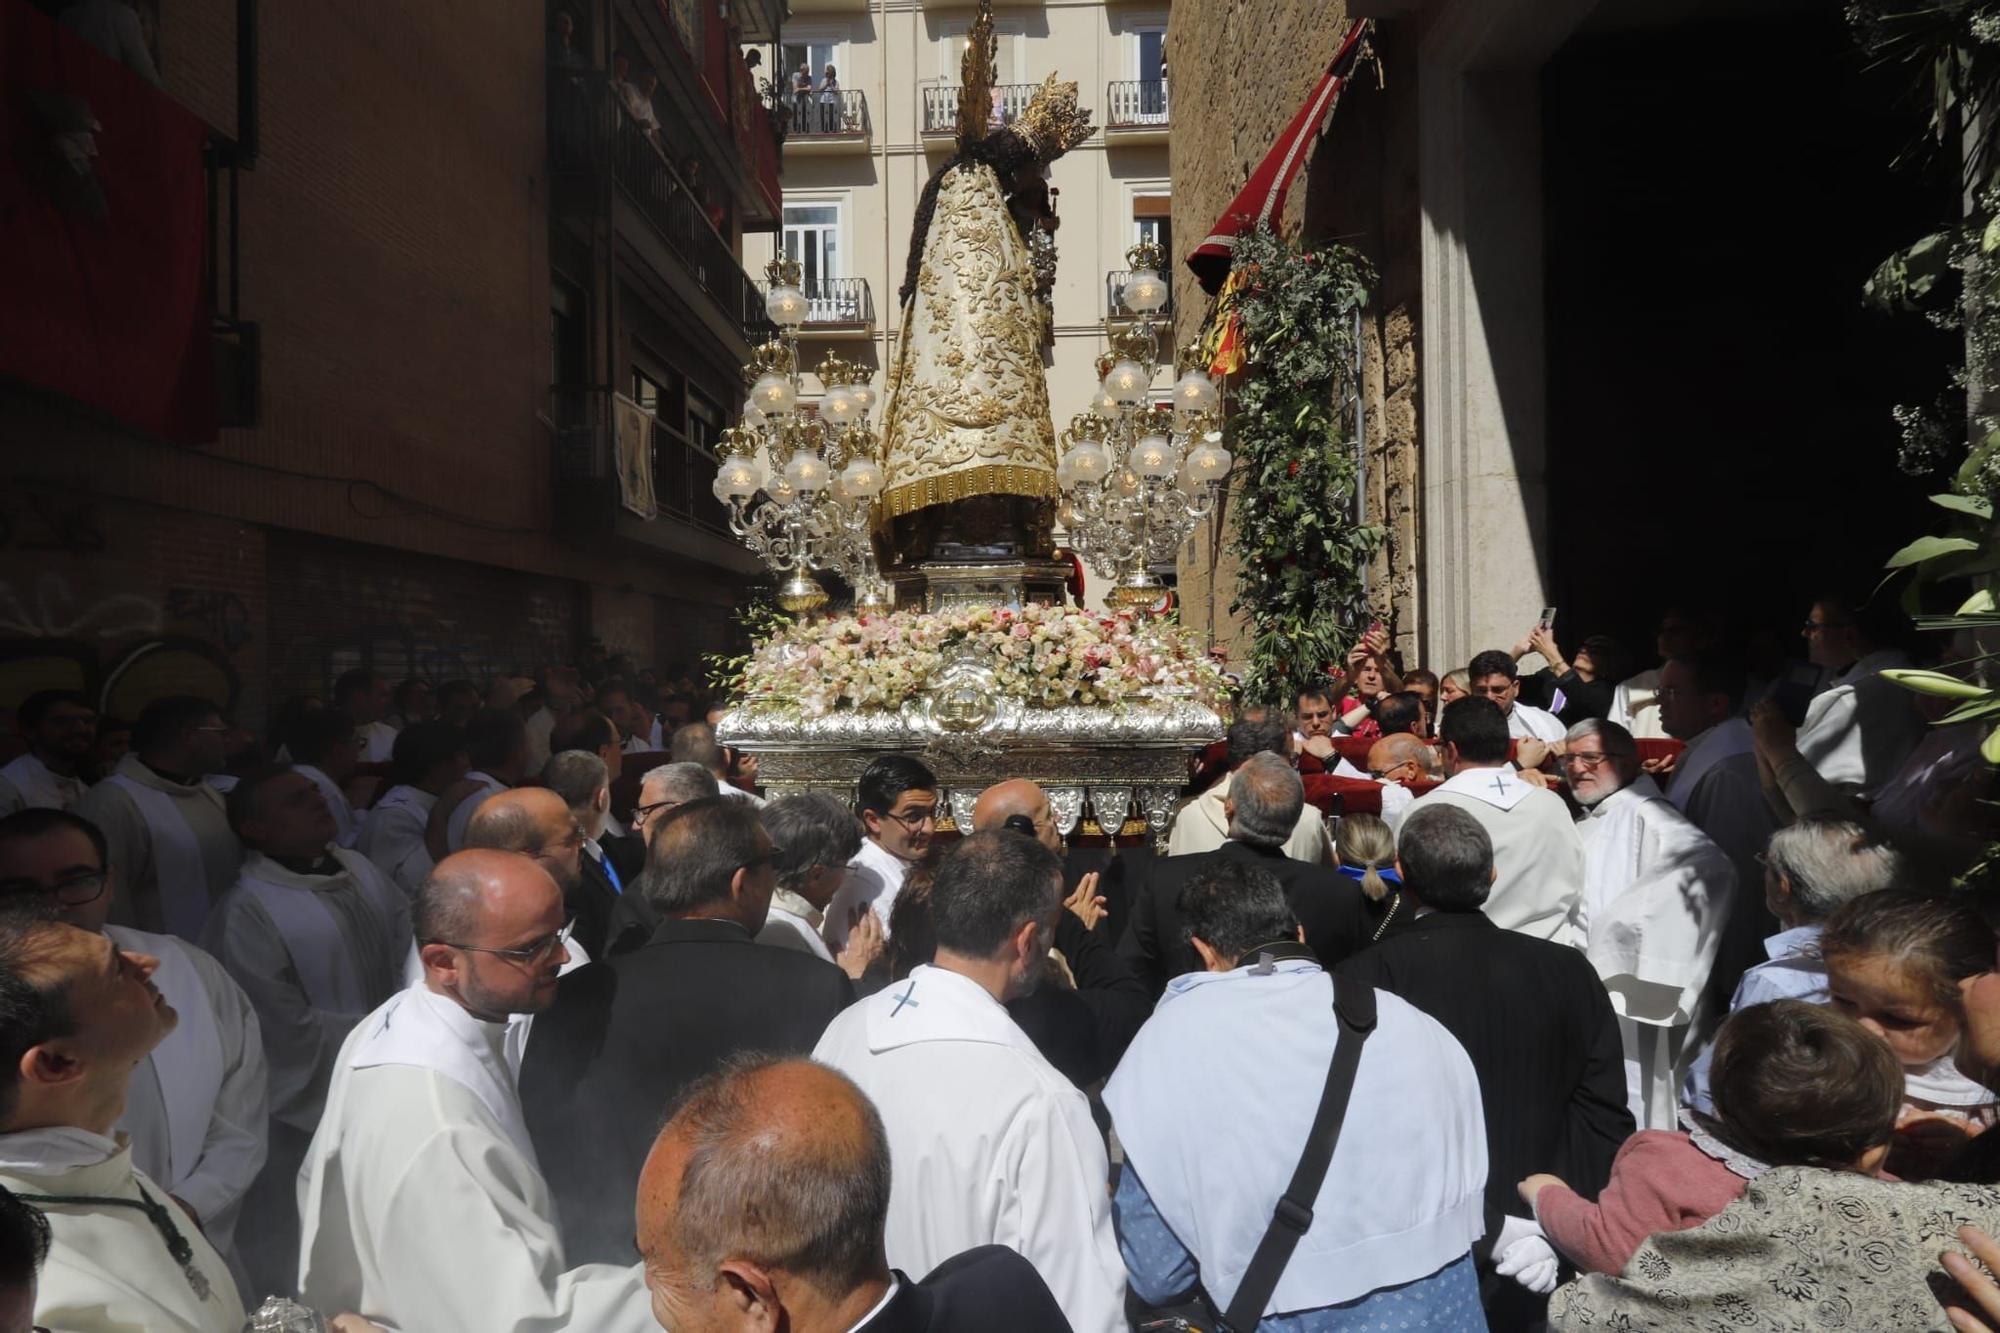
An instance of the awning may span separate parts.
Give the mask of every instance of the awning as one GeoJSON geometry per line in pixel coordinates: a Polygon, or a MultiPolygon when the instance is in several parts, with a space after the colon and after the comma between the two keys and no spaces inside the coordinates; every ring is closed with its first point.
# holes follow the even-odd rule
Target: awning
{"type": "Polygon", "coordinates": [[[1185,261],[1209,296],[1216,294],[1230,270],[1234,238],[1271,223],[1282,211],[1288,190],[1326,130],[1339,97],[1359,59],[1371,20],[1359,19],[1350,24],[1338,50],[1299,110],[1204,239],[1185,261]]]}

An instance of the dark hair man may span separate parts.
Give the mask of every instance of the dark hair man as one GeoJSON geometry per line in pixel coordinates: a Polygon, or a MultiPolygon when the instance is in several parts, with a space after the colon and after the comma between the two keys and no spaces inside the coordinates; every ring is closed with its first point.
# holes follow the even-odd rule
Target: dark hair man
{"type": "Polygon", "coordinates": [[[96,741],[96,713],[83,695],[67,690],[42,690],[28,696],[16,710],[16,723],[26,751],[0,768],[0,816],[25,808],[70,809],[89,786],[82,776],[96,741]]]}
{"type": "Polygon", "coordinates": [[[356,668],[343,673],[336,681],[332,694],[332,708],[348,717],[361,741],[361,763],[388,763],[392,758],[396,729],[383,720],[389,711],[392,699],[391,683],[378,673],[364,668],[356,668]]]}
{"type": "Polygon", "coordinates": [[[423,879],[435,863],[425,837],[430,814],[444,791],[463,778],[469,766],[462,729],[445,721],[424,721],[405,727],[397,737],[388,788],[366,812],[355,846],[412,900],[423,879]]]}
{"type": "Polygon", "coordinates": [[[867,834],[826,914],[825,939],[835,954],[846,948],[856,908],[865,907],[873,913],[886,940],[894,900],[911,865],[922,859],[931,845],[941,794],[936,776],[916,758],[891,753],[872,759],[859,780],[857,809],[867,834]]]}
{"type": "Polygon", "coordinates": [[[15,1197],[12,1192],[0,1187],[0,1333],[33,1333],[39,1272],[51,1246],[51,1230],[41,1211],[15,1197]]]}
{"type": "Polygon", "coordinates": [[[202,779],[224,767],[230,730],[214,702],[194,696],[171,696],[148,703],[134,727],[133,748],[110,776],[86,792],[73,809],[103,832],[119,875],[117,896],[110,912],[114,921],[191,940],[200,938],[211,905],[234,883],[243,852],[227,821],[222,794],[202,779]]]}
{"type": "Polygon", "coordinates": [[[1004,1004],[1033,990],[1040,978],[1062,898],[1062,865],[1041,842],[1006,829],[972,834],[954,846],[939,864],[929,902],[937,943],[934,962],[848,1009],[830,1025],[813,1056],[851,1077],[882,1111],[895,1170],[887,1229],[888,1261],[907,1271],[930,1271],[963,1250],[995,1242],[1016,1249],[1042,1274],[1073,1327],[1097,1333],[1124,1328],[1124,1270],[1111,1229],[1107,1196],[1108,1162],[1087,1101],[1008,1016],[1004,1004]]]}
{"type": "Polygon", "coordinates": [[[863,1093],[841,1074],[810,1061],[761,1054],[734,1058],[692,1085],[651,1148],[638,1188],[637,1234],[661,1326],[688,1333],[751,1328],[786,1329],[793,1333],[1008,1333],[1062,1333],[1070,1327],[1033,1265],[1005,1246],[985,1246],[954,1257],[918,1282],[889,1268],[884,1238],[891,1196],[890,1148],[881,1119],[863,1093]]]}
{"type": "Polygon", "coordinates": [[[346,714],[330,708],[303,713],[292,725],[285,742],[294,770],[308,777],[317,787],[336,823],[335,841],[342,847],[352,847],[358,838],[361,824],[344,789],[359,767],[363,741],[346,714]]]}
{"type": "MultiPolygon", "coordinates": [[[[1484,1240],[1476,1253],[1493,1324],[1499,1327],[1529,1327],[1553,1287],[1553,1268],[1515,1193],[1514,1183],[1534,1171],[1552,1170],[1593,1197],[1608,1178],[1612,1159],[1633,1129],[1617,1020],[1597,971],[1577,949],[1497,927],[1485,907],[1496,877],[1494,846],[1474,813],[1426,798],[1417,801],[1398,829],[1398,870],[1415,912],[1391,926],[1379,943],[1341,965],[1341,974],[1399,996],[1444,1025],[1472,1060],[1484,1109],[1488,1165],[1485,1181],[1484,1240]],[[1546,1265],[1547,1286],[1532,1293],[1493,1273],[1491,1265],[1502,1260],[1510,1271],[1531,1263],[1546,1265]]],[[[1485,700],[1460,700],[1446,714],[1446,725],[1474,704],[1491,710],[1485,700]]]]}
{"type": "Polygon", "coordinates": [[[574,1261],[632,1262],[632,1233],[625,1206],[633,1197],[658,1115],[688,1085],[737,1052],[759,1050],[804,1054],[852,997],[852,985],[839,969],[815,956],[757,945],[776,883],[774,844],[749,804],[717,796],[689,802],[665,817],[652,835],[646,867],[633,891],[647,897],[660,922],[645,945],[578,969],[564,979],[555,1006],[535,1021],[522,1069],[521,1092],[538,1156],[551,1178],[568,1253],[574,1261]]]}
{"type": "Polygon", "coordinates": [[[1516,739],[1533,739],[1550,745],[1562,739],[1564,728],[1560,720],[1551,712],[1519,702],[1520,680],[1515,658],[1505,650],[1488,650],[1474,656],[1467,668],[1471,697],[1488,699],[1501,709],[1509,736],[1516,739]]]}
{"type": "Polygon", "coordinates": [[[464,777],[440,794],[427,823],[427,847],[436,860],[464,847],[466,826],[480,803],[493,793],[521,784],[534,769],[526,727],[518,711],[510,708],[482,708],[467,722],[464,737],[469,766],[464,777]]]}

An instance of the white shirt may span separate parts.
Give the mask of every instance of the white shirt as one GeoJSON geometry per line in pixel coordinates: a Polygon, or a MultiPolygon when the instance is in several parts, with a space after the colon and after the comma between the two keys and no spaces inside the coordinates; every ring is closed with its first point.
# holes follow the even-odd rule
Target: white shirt
{"type": "Polygon", "coordinates": [[[736,786],[725,778],[718,778],[719,794],[725,796],[750,802],[755,809],[762,809],[766,803],[765,798],[736,786]]]}
{"type": "Polygon", "coordinates": [[[1106,1152],[1084,1096],[1045,1059],[997,1001],[978,984],[956,973],[923,964],[906,979],[848,1008],[826,1029],[813,1057],[847,1074],[873,1099],[886,1128],[893,1168],[886,1239],[889,1262],[906,1273],[928,1272],[953,1255],[986,1243],[1007,1245],[1026,1257],[1047,1283],[1077,1333],[1124,1333],[1124,1268],[1111,1227],[1106,1152]]]}
{"type": "Polygon", "coordinates": [[[1908,659],[1897,650],[1874,651],[1831,678],[1810,703],[1796,738],[1797,750],[1827,782],[1848,793],[1869,796],[1892,777],[1920,737],[1925,724],[1912,703],[1913,694],[1879,675],[1882,670],[1908,666],[1908,659]]]}
{"type": "MultiPolygon", "coordinates": [[[[1741,977],[1730,1002],[1730,1012],[1753,1005],[1784,999],[1795,999],[1814,1004],[1828,1003],[1827,976],[1817,948],[1823,928],[1821,923],[1810,923],[1779,932],[1764,941],[1768,961],[1751,966],[1741,977]]],[[[1709,1090],[1709,1073],[1714,1049],[1712,1041],[1705,1046],[1690,1068],[1683,1090],[1683,1100],[1692,1108],[1708,1115],[1714,1110],[1709,1090]]]]}
{"type": "Polygon", "coordinates": [[[824,913],[824,939],[831,951],[837,953],[845,948],[855,908],[865,904],[875,913],[887,939],[891,910],[910,865],[888,851],[873,837],[863,838],[860,850],[849,863],[849,870],[824,913]]]}
{"type": "Polygon", "coordinates": [[[229,1269],[199,1228],[167,1199],[167,1190],[134,1169],[127,1146],[77,1128],[47,1128],[0,1136],[0,1184],[19,1195],[107,1197],[166,1205],[173,1227],[191,1248],[190,1264],[200,1283],[171,1256],[166,1239],[140,1207],[34,1202],[49,1222],[53,1244],[39,1277],[34,1320],[40,1325],[67,1333],[239,1333],[247,1317],[229,1269]]]}
{"type": "Polygon", "coordinates": [[[422,882],[434,865],[425,836],[429,818],[438,796],[412,785],[397,785],[379,798],[364,818],[354,846],[413,900],[422,882]]]}
{"type": "Polygon", "coordinates": [[[295,763],[293,769],[309,778],[320,792],[334,817],[336,825],[335,843],[343,847],[354,847],[358,839],[361,823],[345,794],[329,775],[314,765],[295,763]]]}
{"type": "Polygon", "coordinates": [[[1530,786],[1507,767],[1466,768],[1410,804],[1396,823],[1398,830],[1409,813],[1434,800],[1467,811],[1485,828],[1493,844],[1496,878],[1483,910],[1498,925],[1540,938],[1562,942],[1570,939],[1570,913],[1584,887],[1584,850],[1566,804],[1553,793],[1530,786]]]}
{"type": "Polygon", "coordinates": [[[824,916],[798,895],[781,887],[774,891],[764,927],[757,935],[758,942],[808,951],[824,961],[833,962],[834,958],[820,934],[824,916]]]}
{"type": "Polygon", "coordinates": [[[301,1173],[300,1287],[307,1303],[320,1310],[353,1311],[411,1333],[545,1333],[562,1328],[605,1333],[658,1333],[639,1266],[567,1266],[548,1188],[529,1145],[506,1049],[507,1024],[482,1022],[420,983],[395,995],[358,1025],[339,1054],[325,1112],[301,1173]]]}
{"type": "Polygon", "coordinates": [[[479,805],[492,795],[508,789],[506,784],[483,771],[473,770],[466,774],[467,779],[482,784],[483,790],[470,791],[452,810],[448,820],[446,837],[448,853],[455,853],[463,848],[468,824],[479,805]]]}
{"type": "Polygon", "coordinates": [[[1567,734],[1567,728],[1554,713],[1515,701],[1507,715],[1509,737],[1517,739],[1535,739],[1548,743],[1563,740],[1567,734]]]}
{"type": "Polygon", "coordinates": [[[393,749],[399,730],[385,721],[378,720],[358,726],[357,731],[364,741],[360,762],[375,764],[388,763],[393,760],[393,749]]]}
{"type": "Polygon", "coordinates": [[[78,801],[74,812],[96,824],[107,838],[109,863],[118,876],[118,897],[112,908],[113,921],[192,940],[199,938],[211,904],[233,884],[242,859],[242,848],[228,824],[221,792],[203,781],[185,785],[161,777],[131,753],[120,760],[112,776],[94,786],[78,801]]]}
{"type": "Polygon", "coordinates": [[[1578,824],[1586,855],[1585,888],[1575,914],[1581,945],[1602,978],[1621,1022],[1630,1106],[1640,1128],[1671,1129],[1676,1122],[1679,1060],[1688,1029],[1695,1022],[1736,888],[1736,873],[1724,853],[1663,798],[1650,777],[1643,775],[1587,810],[1578,824]]]}
{"type": "Polygon", "coordinates": [[[31,808],[70,809],[89,787],[80,778],[55,773],[33,753],[23,753],[0,768],[0,816],[31,808]]]}

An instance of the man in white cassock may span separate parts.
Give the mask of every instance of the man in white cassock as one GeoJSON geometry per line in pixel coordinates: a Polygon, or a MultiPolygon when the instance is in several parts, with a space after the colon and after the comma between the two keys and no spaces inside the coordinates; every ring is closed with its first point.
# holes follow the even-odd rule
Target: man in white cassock
{"type": "Polygon", "coordinates": [[[335,843],[348,849],[356,845],[362,822],[345,792],[345,784],[354,777],[360,763],[361,743],[352,723],[338,710],[320,709],[302,714],[291,728],[287,744],[293,769],[311,779],[335,820],[335,843]]]}
{"type": "Polygon", "coordinates": [[[15,1057],[0,1067],[0,1185],[43,1212],[53,1233],[51,1250],[40,1275],[34,1314],[36,1325],[69,1333],[240,1333],[246,1314],[225,1261],[163,1187],[134,1168],[130,1142],[116,1130],[134,1071],[174,1028],[178,1014],[151,982],[154,959],[123,950],[108,937],[26,914],[0,918],[0,1043],[15,1057]]]}
{"type": "Polygon", "coordinates": [[[113,869],[106,860],[102,833],[75,813],[44,809],[22,812],[0,821],[0,902],[36,895],[65,923],[110,938],[120,950],[156,959],[151,981],[180,1016],[176,1025],[133,1071],[117,1128],[129,1136],[133,1164],[198,1219],[204,1235],[228,1259],[241,1207],[266,1158],[266,1070],[256,1015],[245,993],[208,953],[177,939],[104,923],[112,898],[113,869]]]}
{"type": "Polygon", "coordinates": [[[1706,1018],[1703,995],[1737,886],[1736,872],[1723,852],[1665,799],[1652,779],[1641,772],[1636,742],[1621,726],[1590,718],[1569,729],[1563,759],[1575,797],[1586,809],[1579,824],[1586,855],[1585,887],[1575,913],[1577,940],[1599,973],[1619,1017],[1630,1107],[1640,1129],[1672,1130],[1676,1125],[1679,1081],[1690,1032],[1706,1018]]]}
{"type": "MultiPolygon", "coordinates": [[[[1228,1308],[1303,1154],[1327,1080],[1337,1029],[1332,981],[1301,940],[1300,928],[1276,879],[1251,864],[1221,863],[1189,881],[1179,903],[1204,970],[1175,978],[1106,1086],[1104,1098],[1126,1156],[1114,1206],[1118,1239],[1134,1289],[1154,1306],[1185,1300],[1197,1281],[1216,1304],[1228,1308]]],[[[1395,995],[1354,983],[1361,996],[1373,995],[1376,1022],[1364,1045],[1335,1152],[1310,1208],[1312,1221],[1259,1315],[1299,1317],[1298,1327],[1314,1327],[1312,1312],[1339,1305],[1339,1327],[1484,1328],[1470,1247],[1482,1234],[1488,1151],[1479,1080],[1465,1051],[1445,1027],[1395,995]]]]}
{"type": "Polygon", "coordinates": [[[67,690],[44,690],[30,695],[17,707],[17,725],[27,750],[0,768],[0,816],[25,808],[69,809],[89,787],[80,775],[80,768],[88,761],[96,739],[96,713],[83,695],[67,690]]]}
{"type": "Polygon", "coordinates": [[[425,836],[431,811],[443,791],[463,778],[468,766],[461,729],[442,721],[414,722],[400,732],[395,743],[389,789],[376,800],[364,817],[355,846],[411,900],[434,864],[425,836]]]}
{"type": "Polygon", "coordinates": [[[893,905],[911,865],[923,858],[934,835],[940,791],[935,775],[917,759],[892,753],[872,760],[857,783],[858,808],[866,833],[846,875],[824,910],[824,941],[835,956],[844,952],[859,909],[865,908],[873,914],[886,939],[893,905]]]}
{"type": "Polygon", "coordinates": [[[221,792],[202,779],[224,765],[229,730],[214,703],[192,696],[170,696],[148,704],[133,727],[132,748],[110,776],[90,789],[73,808],[103,832],[119,876],[110,916],[116,922],[193,941],[201,936],[211,906],[233,883],[242,858],[242,848],[228,824],[221,792]]]}
{"type": "Polygon", "coordinates": [[[310,1304],[356,1310],[400,1330],[544,1333],[558,1329],[634,1333],[654,1327],[640,1266],[583,1265],[566,1264],[550,1193],[527,1132],[506,1043],[509,1015],[543,1011],[554,999],[567,936],[562,892],[545,871],[524,855],[475,848],[442,861],[420,889],[414,920],[425,978],[389,999],[356,1028],[339,1058],[324,1116],[300,1178],[300,1285],[310,1304]]]}
{"type": "Polygon", "coordinates": [[[1863,627],[1858,616],[1833,597],[1814,603],[1802,628],[1810,661],[1822,670],[1821,689],[1810,702],[1796,738],[1797,749],[1828,783],[1850,794],[1869,797],[1893,777],[1924,731],[1924,722],[1911,703],[1911,694],[1881,675],[1883,670],[1910,666],[1907,657],[1897,649],[1879,647],[1863,627]]]}
{"type": "Polygon", "coordinates": [[[481,803],[495,793],[521,784],[532,770],[527,731],[516,710],[486,708],[477,712],[464,728],[464,749],[469,766],[462,777],[444,790],[433,805],[427,823],[426,846],[435,861],[464,848],[466,826],[481,803]]]}
{"type": "Polygon", "coordinates": [[[999,1244],[1016,1250],[1038,1270],[1078,1333],[1124,1331],[1124,1271],[1110,1221],[1107,1155],[1084,1095],[1045,1059],[1002,1006],[1032,991],[1042,972],[1062,899],[1062,864],[1040,841],[1001,829],[967,836],[941,861],[932,890],[931,912],[937,945],[935,961],[844,1011],[822,1036],[813,1057],[846,1073],[873,1100],[886,1126],[893,1170],[887,1238],[888,1262],[907,1273],[929,1272],[950,1257],[977,1246],[999,1244]]]}
{"type": "Polygon", "coordinates": [[[1564,733],[1564,726],[1552,712],[1519,702],[1520,683],[1516,661],[1512,655],[1502,650],[1488,650],[1475,655],[1467,669],[1471,695],[1489,700],[1501,709],[1509,737],[1518,740],[1537,740],[1546,744],[1561,740],[1564,733]]]}
{"type": "Polygon", "coordinates": [[[1568,941],[1570,915],[1584,884],[1584,851],[1568,808],[1559,796],[1523,781],[1508,761],[1509,736],[1499,706],[1476,696],[1454,702],[1441,718],[1440,737],[1444,745],[1447,780],[1406,807],[1413,811],[1432,801],[1457,807],[1472,815],[1487,832],[1493,847],[1496,878],[1483,910],[1497,925],[1549,940],[1568,941]]]}

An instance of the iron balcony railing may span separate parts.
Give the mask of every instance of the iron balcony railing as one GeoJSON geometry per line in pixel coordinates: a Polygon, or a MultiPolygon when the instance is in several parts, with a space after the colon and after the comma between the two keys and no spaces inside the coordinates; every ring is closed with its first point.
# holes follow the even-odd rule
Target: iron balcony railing
{"type": "MultiPolygon", "coordinates": [[[[1109,320],[1128,321],[1137,317],[1138,313],[1128,308],[1122,299],[1122,288],[1131,276],[1130,271],[1111,271],[1106,274],[1106,315],[1109,320]]],[[[1154,315],[1158,318],[1171,321],[1173,309],[1170,283],[1167,303],[1154,315]]]]}
{"type": "Polygon", "coordinates": [[[1107,85],[1106,106],[1106,127],[1112,129],[1146,127],[1165,127],[1169,122],[1169,89],[1165,79],[1112,81],[1107,85]]]}
{"type": "Polygon", "coordinates": [[[875,319],[871,288],[866,278],[823,278],[805,281],[800,286],[809,304],[804,326],[872,326],[875,319]]]}
{"type": "Polygon", "coordinates": [[[788,138],[796,139],[867,138],[871,128],[867,101],[863,90],[837,90],[831,94],[816,92],[796,92],[787,95],[786,104],[789,114],[788,138]]]}
{"type": "MultiPolygon", "coordinates": [[[[616,420],[612,394],[604,387],[556,385],[551,390],[551,412],[554,429],[554,464],[557,483],[586,486],[585,494],[611,496],[609,503],[615,506],[618,475],[616,420]]],[[[651,418],[648,429],[656,517],[679,521],[709,532],[728,536],[728,512],[711,488],[719,462],[713,453],[661,420],[651,418]]],[[[608,527],[609,514],[598,514],[594,511],[576,516],[580,528],[608,527]]]]}
{"type": "MultiPolygon", "coordinates": [[[[923,115],[922,133],[927,134],[950,134],[956,131],[961,90],[955,86],[939,86],[922,89],[923,115]]],[[[988,116],[988,128],[999,128],[1011,123],[1025,110],[1038,85],[996,85],[991,91],[991,103],[988,116]]]]}

